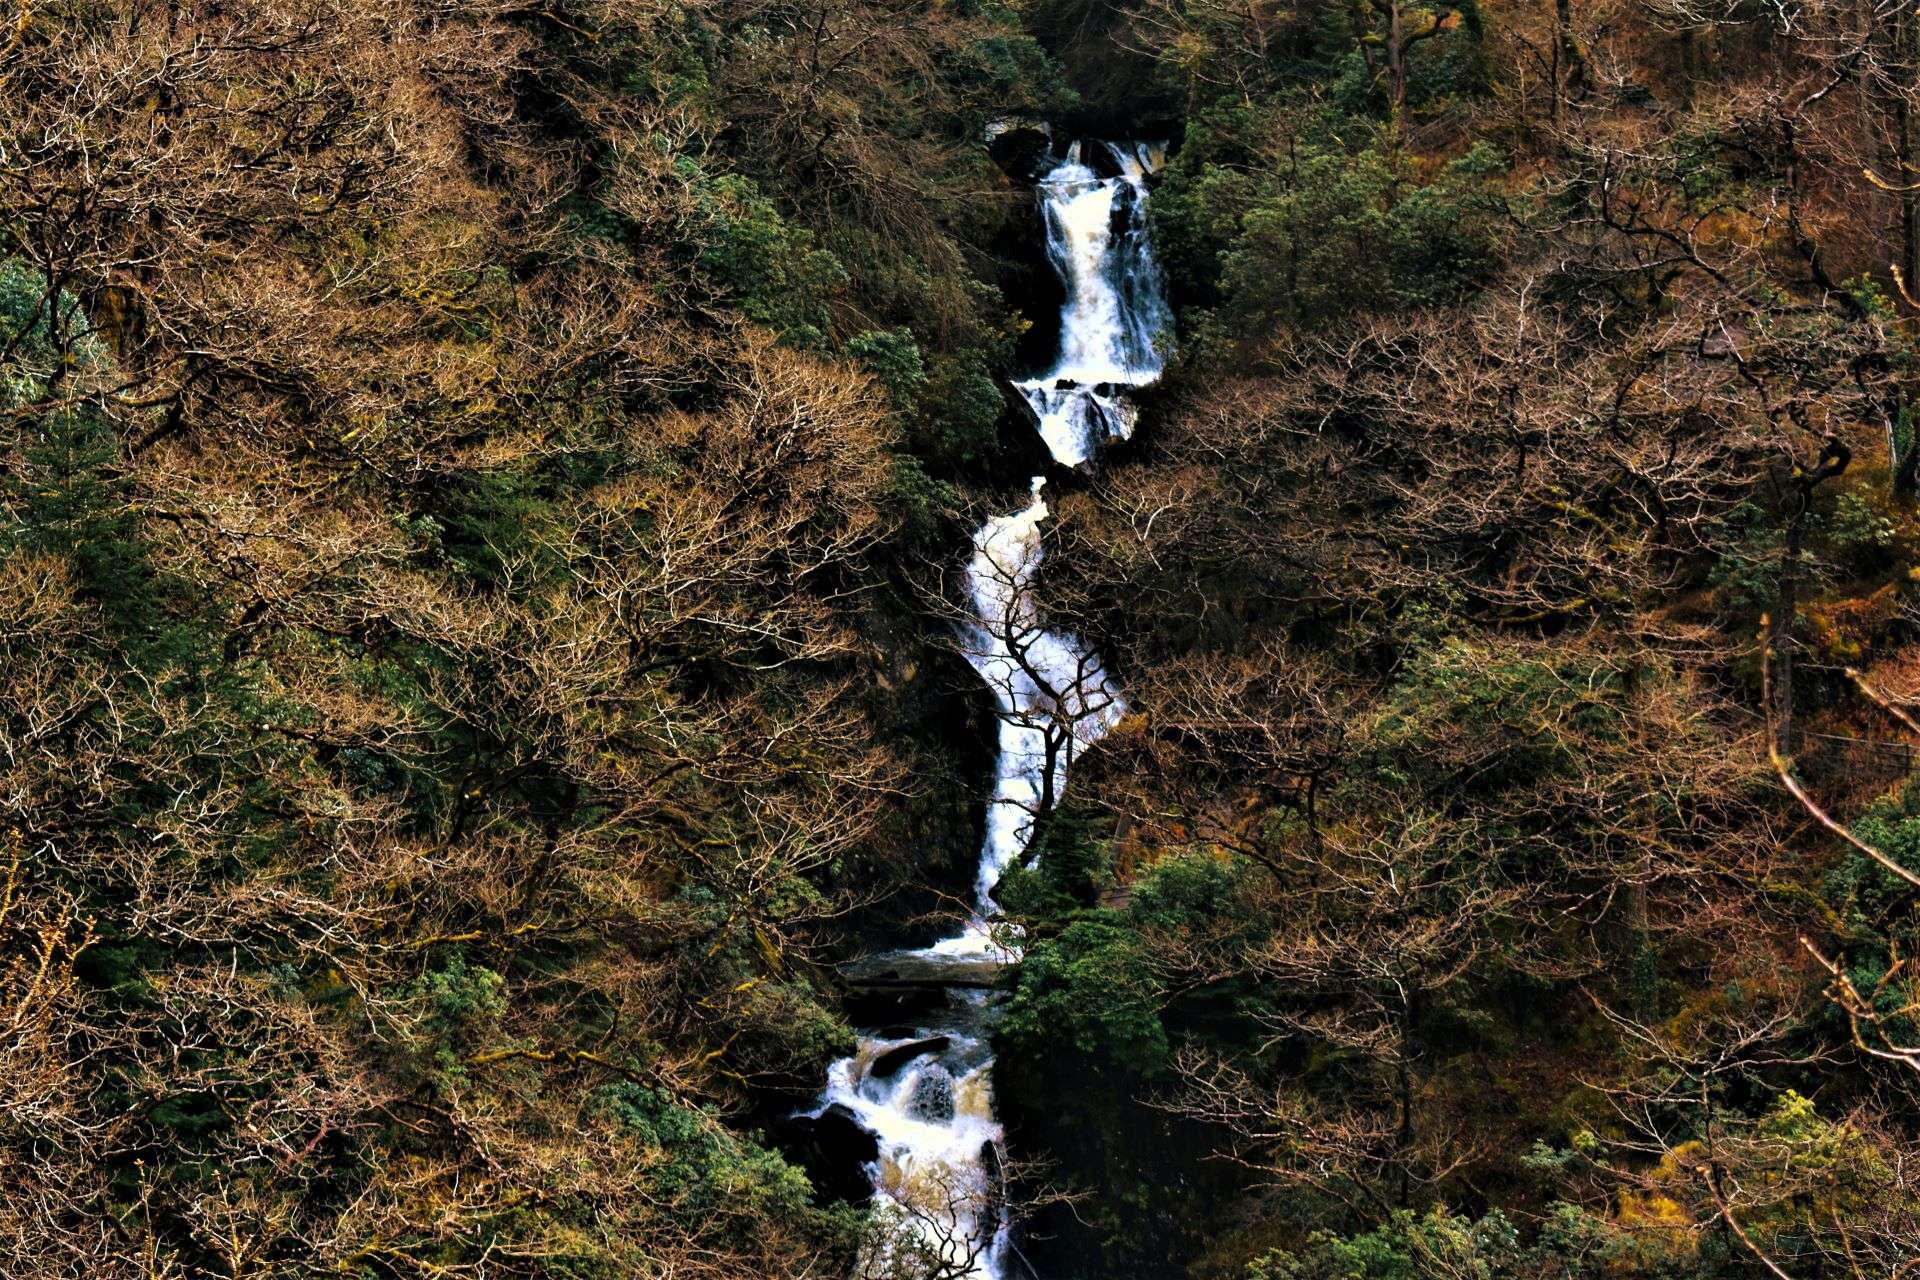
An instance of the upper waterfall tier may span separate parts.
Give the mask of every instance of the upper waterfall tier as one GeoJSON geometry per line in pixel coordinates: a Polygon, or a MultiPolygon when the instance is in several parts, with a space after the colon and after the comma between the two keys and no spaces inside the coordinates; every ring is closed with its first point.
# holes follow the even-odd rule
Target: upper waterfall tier
{"type": "Polygon", "coordinates": [[[1100,143],[1118,176],[1102,177],[1083,161],[1083,144],[1077,142],[1037,186],[1044,216],[1048,255],[1065,288],[1059,358],[1046,374],[1014,383],[1036,415],[1040,433],[1056,462],[1070,466],[1086,461],[1104,439],[1130,436],[1134,412],[1122,392],[1154,383],[1165,367],[1162,343],[1172,321],[1148,233],[1146,180],[1164,161],[1164,147],[1154,143],[1100,143]]]}

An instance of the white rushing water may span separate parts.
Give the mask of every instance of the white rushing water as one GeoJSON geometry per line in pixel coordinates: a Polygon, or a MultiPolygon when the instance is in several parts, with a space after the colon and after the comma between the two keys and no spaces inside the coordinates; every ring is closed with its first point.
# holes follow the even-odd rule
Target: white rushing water
{"type": "MultiPolygon", "coordinates": [[[[1058,799],[1077,752],[1109,731],[1125,709],[1095,654],[1074,637],[1046,628],[1032,591],[1043,554],[1044,478],[1035,478],[1029,506],[991,519],[976,533],[967,578],[975,620],[962,634],[964,656],[993,692],[997,709],[997,760],[970,920],[958,934],[891,959],[946,986],[943,1005],[907,1025],[863,1037],[855,1054],[834,1064],[815,1115],[840,1107],[878,1140],[878,1156],[868,1167],[878,1213],[894,1218],[900,1233],[884,1251],[919,1250],[950,1273],[995,1280],[1006,1278],[1012,1248],[1001,1188],[1000,1126],[995,1118],[991,1084],[992,974],[1018,958],[1018,939],[994,927],[996,884],[1029,849],[1036,818],[1058,799]]],[[[1133,419],[1122,393],[1157,379],[1163,364],[1156,343],[1170,321],[1146,238],[1146,179],[1163,158],[1155,144],[1102,144],[1120,176],[1101,178],[1082,162],[1080,143],[1039,184],[1051,258],[1067,286],[1059,361],[1044,378],[1015,384],[1034,408],[1051,454],[1064,466],[1084,462],[1104,438],[1129,435],[1133,419]]]]}
{"type": "Polygon", "coordinates": [[[1077,750],[1104,735],[1124,712],[1124,703],[1110,684],[1097,656],[1075,638],[1043,628],[1032,592],[1043,554],[1041,525],[1050,513],[1043,495],[1044,479],[1035,477],[1031,504],[1019,512],[990,519],[977,533],[967,581],[977,621],[963,636],[963,654],[993,693],[998,708],[997,766],[975,886],[976,910],[967,930],[928,949],[933,954],[992,954],[993,943],[987,923],[998,912],[992,892],[1003,874],[1028,848],[1036,816],[1057,799],[1077,750]]]}
{"type": "Polygon", "coordinates": [[[1041,436],[1057,462],[1070,467],[1088,460],[1104,439],[1129,437],[1134,413],[1123,393],[1155,382],[1164,370],[1164,355],[1157,345],[1171,322],[1151,248],[1146,217],[1147,179],[1164,162],[1164,147],[1155,143],[1099,143],[1119,175],[1103,178],[1082,161],[1082,144],[1076,142],[1039,184],[1049,257],[1066,290],[1058,360],[1046,374],[1014,383],[1036,415],[1041,436]]]}
{"type": "Polygon", "coordinates": [[[992,1104],[987,991],[954,990],[936,1025],[915,1027],[909,1035],[863,1037],[855,1054],[832,1064],[822,1108],[839,1105],[878,1140],[878,1156],[866,1169],[876,1191],[875,1208],[899,1234],[876,1245],[881,1256],[863,1258],[863,1273],[887,1274],[892,1261],[904,1262],[906,1275],[916,1272],[910,1253],[917,1250],[935,1273],[999,1279],[1005,1276],[1011,1231],[1001,1206],[998,1153],[1002,1134],[992,1104]],[[903,1049],[913,1054],[903,1062],[887,1055],[903,1049]]]}

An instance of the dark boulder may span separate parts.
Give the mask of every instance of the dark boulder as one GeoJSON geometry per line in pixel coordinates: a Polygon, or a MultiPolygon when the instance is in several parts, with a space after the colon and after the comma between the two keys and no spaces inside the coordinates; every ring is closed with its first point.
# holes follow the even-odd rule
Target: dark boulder
{"type": "Polygon", "coordinates": [[[988,153],[1008,176],[1021,183],[1033,183],[1053,167],[1052,138],[1046,125],[1034,120],[1009,119],[995,122],[990,129],[987,145],[988,153]]]}
{"type": "Polygon", "coordinates": [[[922,1056],[944,1053],[951,1045],[951,1037],[940,1035],[910,1042],[888,1050],[876,1056],[868,1072],[871,1077],[882,1079],[890,1078],[909,1062],[922,1056]]]}
{"type": "Polygon", "coordinates": [[[872,1186],[864,1167],[878,1159],[879,1145],[877,1137],[862,1126],[850,1109],[833,1103],[817,1116],[801,1115],[788,1118],[770,1135],[783,1152],[804,1169],[821,1201],[863,1205],[872,1195],[872,1186]]]}

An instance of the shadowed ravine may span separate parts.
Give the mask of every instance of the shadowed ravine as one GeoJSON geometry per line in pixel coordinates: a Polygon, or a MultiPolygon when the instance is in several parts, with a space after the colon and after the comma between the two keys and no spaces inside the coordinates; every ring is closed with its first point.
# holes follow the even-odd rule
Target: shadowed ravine
{"type": "MultiPolygon", "coordinates": [[[[922,949],[875,957],[859,966],[860,976],[936,990],[938,1004],[905,1024],[864,1032],[856,1053],[833,1064],[815,1116],[837,1108],[877,1138],[878,1155],[866,1170],[876,1192],[876,1208],[900,1221],[895,1247],[928,1251],[941,1273],[1000,1278],[1017,1272],[1002,1184],[1001,1129],[994,1112],[990,1039],[998,998],[992,978],[1018,958],[1018,939],[996,921],[995,889],[1003,873],[1027,852],[1036,821],[1059,797],[1077,751],[1109,731],[1124,707],[1096,655],[1076,637],[1047,629],[1032,591],[1043,553],[1044,477],[1036,477],[1028,506],[991,519],[976,533],[967,576],[974,621],[961,635],[962,652],[996,697],[997,762],[976,880],[974,913],[962,931],[922,949]]],[[[1048,254],[1065,287],[1059,353],[1050,371],[1016,383],[1055,462],[1068,468],[1089,462],[1105,440],[1128,437],[1133,425],[1127,391],[1155,382],[1164,364],[1157,344],[1171,321],[1146,231],[1147,179],[1164,158],[1158,143],[1072,143],[1045,174],[1037,191],[1048,254]],[[1107,177],[1082,161],[1088,147],[1098,147],[1107,177]]]]}

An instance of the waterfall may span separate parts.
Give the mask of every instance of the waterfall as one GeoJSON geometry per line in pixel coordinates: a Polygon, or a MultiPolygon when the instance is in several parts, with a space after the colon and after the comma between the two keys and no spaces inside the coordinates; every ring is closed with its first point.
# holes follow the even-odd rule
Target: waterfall
{"type": "Polygon", "coordinates": [[[1050,513],[1042,493],[1044,478],[1034,478],[1031,504],[1017,513],[990,519],[978,532],[967,578],[976,620],[961,638],[964,655],[992,692],[997,704],[997,767],[975,887],[976,912],[967,932],[937,944],[933,950],[951,953],[981,949],[990,941],[986,923],[999,909],[991,894],[1003,873],[1027,849],[1036,815],[1059,794],[1076,750],[1103,735],[1124,712],[1124,703],[1110,684],[1097,657],[1074,638],[1042,627],[1033,596],[1033,582],[1042,558],[1041,524],[1050,513]]]}
{"type": "Polygon", "coordinates": [[[1065,289],[1059,357],[1047,373],[1014,383],[1036,416],[1040,433],[1057,463],[1072,467],[1088,460],[1103,440],[1131,436],[1134,413],[1123,392],[1156,382],[1164,367],[1164,356],[1156,343],[1169,329],[1171,319],[1151,250],[1146,217],[1147,179],[1164,161],[1164,149],[1156,143],[1100,143],[1119,175],[1103,179],[1081,160],[1083,143],[1073,143],[1065,159],[1039,182],[1048,256],[1065,289]]]}
{"type": "MultiPolygon", "coordinates": [[[[993,928],[998,880],[1028,851],[1036,817],[1060,796],[1076,753],[1111,729],[1125,708],[1096,655],[1075,637],[1047,628],[1032,592],[1043,553],[1044,477],[1035,477],[1028,506],[988,520],[976,534],[966,577],[974,618],[960,637],[964,656],[993,693],[997,710],[997,756],[971,916],[963,930],[926,948],[879,957],[867,967],[907,973],[942,992],[941,1006],[902,1026],[863,1036],[854,1055],[834,1063],[814,1117],[836,1107],[877,1138],[878,1154],[866,1170],[875,1190],[875,1213],[894,1218],[898,1231],[886,1250],[918,1252],[949,1274],[1004,1280],[1012,1250],[1000,1168],[1001,1129],[993,1111],[990,1043],[998,972],[1018,958],[1018,939],[993,928]]],[[[1133,420],[1124,390],[1151,384],[1164,367],[1159,341],[1171,321],[1150,251],[1145,218],[1146,180],[1164,158],[1157,143],[1100,144],[1118,173],[1103,179],[1081,162],[1082,144],[1076,142],[1039,185],[1049,255],[1066,286],[1059,357],[1048,375],[1015,384],[1034,411],[1054,460],[1069,466],[1088,461],[1103,439],[1130,435],[1133,420]]],[[[881,1270],[900,1257],[865,1260],[881,1270]]]]}

